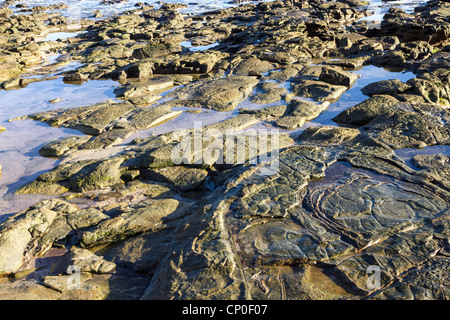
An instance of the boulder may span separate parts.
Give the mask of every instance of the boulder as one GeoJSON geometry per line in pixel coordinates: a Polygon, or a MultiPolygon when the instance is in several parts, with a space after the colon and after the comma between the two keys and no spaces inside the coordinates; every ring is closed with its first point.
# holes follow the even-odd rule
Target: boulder
{"type": "Polygon", "coordinates": [[[411,88],[410,84],[404,83],[397,79],[393,79],[391,80],[383,80],[372,83],[368,85],[361,89],[362,93],[368,96],[383,94],[389,94],[400,93],[407,90],[411,88]]]}

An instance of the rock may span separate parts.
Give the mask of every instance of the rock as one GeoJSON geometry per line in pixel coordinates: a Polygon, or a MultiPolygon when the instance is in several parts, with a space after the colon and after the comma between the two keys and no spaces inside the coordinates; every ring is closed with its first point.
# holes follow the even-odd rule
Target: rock
{"type": "Polygon", "coordinates": [[[176,117],[180,115],[183,111],[171,111],[171,107],[167,105],[161,105],[148,108],[143,108],[135,109],[128,117],[125,121],[118,122],[115,127],[119,128],[147,129],[156,126],[160,124],[176,117]]]}
{"type": "Polygon", "coordinates": [[[9,218],[4,222],[0,226],[2,232],[0,238],[0,272],[7,273],[15,272],[28,260],[36,255],[41,254],[50,248],[53,242],[42,241],[43,237],[52,229],[53,222],[61,215],[77,211],[77,207],[61,200],[54,199],[41,202],[20,213],[9,218]]]}
{"type": "Polygon", "coordinates": [[[430,81],[423,79],[416,78],[408,80],[408,84],[411,85],[415,92],[420,95],[424,97],[427,102],[434,103],[440,103],[441,99],[440,91],[436,84],[430,81]]]}
{"type": "Polygon", "coordinates": [[[114,92],[117,97],[130,98],[151,94],[159,93],[173,86],[174,84],[174,78],[169,76],[161,76],[157,77],[153,77],[152,79],[135,82],[131,82],[121,86],[115,89],[114,92]]]}
{"type": "Polygon", "coordinates": [[[292,91],[295,95],[307,98],[311,98],[320,101],[332,101],[337,99],[348,89],[346,86],[338,85],[332,85],[328,83],[322,81],[308,80],[300,80],[291,85],[292,91]]]}
{"type": "Polygon", "coordinates": [[[97,135],[105,131],[110,124],[135,108],[130,102],[126,102],[112,103],[107,101],[91,106],[72,108],[73,109],[60,110],[56,114],[53,112],[44,112],[27,116],[30,118],[36,120],[44,121],[53,126],[60,126],[75,129],[77,129],[86,134],[93,135],[97,135]]]}
{"type": "Polygon", "coordinates": [[[17,64],[9,62],[2,62],[0,59],[0,82],[2,82],[18,76],[21,72],[17,64]]]}
{"type": "Polygon", "coordinates": [[[74,230],[89,227],[95,225],[104,220],[109,218],[109,216],[105,214],[101,211],[97,209],[93,208],[86,208],[88,209],[83,209],[67,214],[66,218],[67,220],[67,224],[74,230]]]}
{"type": "Polygon", "coordinates": [[[75,72],[68,73],[63,77],[63,81],[66,82],[74,82],[79,83],[88,80],[89,76],[88,74],[84,74],[78,71],[73,71],[75,72]]]}
{"type": "Polygon", "coordinates": [[[261,84],[256,87],[262,91],[262,92],[254,95],[250,97],[250,101],[257,104],[267,104],[278,101],[282,100],[282,99],[287,92],[287,89],[279,86],[279,84],[274,83],[270,82],[266,82],[261,84]]]}
{"type": "Polygon", "coordinates": [[[34,280],[23,280],[21,281],[2,281],[0,284],[0,293],[5,300],[54,300],[58,298],[58,292],[43,285],[38,283],[34,280]]]}
{"type": "Polygon", "coordinates": [[[361,89],[362,93],[368,96],[383,94],[389,94],[400,93],[407,90],[411,88],[411,86],[405,83],[404,83],[397,79],[391,80],[383,80],[376,82],[370,84],[361,89]]]}
{"type": "Polygon", "coordinates": [[[293,99],[290,103],[288,107],[288,112],[277,120],[275,121],[276,125],[284,129],[292,130],[298,127],[302,127],[305,122],[313,119],[320,115],[328,106],[330,103],[326,102],[319,104],[304,101],[297,99],[293,99]]]}
{"type": "Polygon", "coordinates": [[[253,115],[259,119],[263,120],[267,120],[275,118],[278,118],[284,115],[291,110],[288,106],[289,105],[277,105],[279,106],[264,107],[266,108],[257,109],[253,109],[249,110],[245,109],[239,109],[240,114],[248,114],[253,115]]]}
{"type": "Polygon", "coordinates": [[[51,191],[50,187],[54,189],[56,194],[62,193],[70,190],[78,192],[107,188],[122,183],[121,177],[124,170],[120,166],[125,159],[120,157],[113,157],[105,161],[97,160],[85,160],[72,163],[67,163],[57,167],[50,171],[42,174],[34,181],[26,185],[16,192],[20,194],[27,194],[31,193],[46,194],[51,191]]]}
{"type": "Polygon", "coordinates": [[[95,227],[80,233],[79,237],[81,244],[85,247],[91,247],[118,241],[139,233],[150,230],[154,230],[165,227],[163,224],[165,220],[177,218],[184,213],[183,207],[183,203],[173,199],[165,199],[161,200],[151,200],[139,203],[131,207],[123,207],[120,214],[113,218],[102,221],[95,227]]]}
{"type": "Polygon", "coordinates": [[[92,137],[88,140],[80,145],[77,146],[76,149],[73,148],[68,151],[71,152],[78,150],[92,150],[96,149],[99,150],[107,148],[114,145],[118,144],[124,140],[130,135],[135,131],[135,130],[118,128],[118,125],[116,129],[116,127],[107,131],[103,132],[96,136],[92,137]]]}
{"type": "Polygon", "coordinates": [[[325,126],[321,127],[312,127],[307,129],[299,135],[298,140],[305,142],[311,143],[319,146],[324,145],[330,146],[331,145],[340,145],[353,139],[360,134],[360,131],[356,129],[340,127],[332,127],[325,126]]]}
{"type": "Polygon", "coordinates": [[[400,50],[394,50],[392,51],[384,51],[377,54],[371,57],[369,61],[373,64],[377,66],[386,66],[399,67],[403,67],[403,68],[408,66],[407,60],[404,53],[400,50]]]}
{"type": "Polygon", "coordinates": [[[350,87],[358,78],[358,75],[355,74],[350,72],[343,71],[340,69],[336,67],[323,67],[321,72],[319,76],[319,80],[335,85],[341,85],[350,87]]]}
{"type": "Polygon", "coordinates": [[[154,73],[159,74],[202,74],[211,72],[221,59],[222,59],[228,55],[215,51],[208,51],[206,52],[196,52],[184,54],[177,56],[172,56],[156,60],[154,66],[154,73]]]}
{"type": "Polygon", "coordinates": [[[262,60],[255,58],[247,58],[238,63],[235,68],[232,69],[231,74],[238,76],[259,76],[272,70],[278,68],[275,64],[262,60]]]}
{"type": "Polygon", "coordinates": [[[63,155],[69,151],[71,151],[75,149],[90,139],[90,137],[86,136],[72,136],[60,139],[46,144],[39,149],[39,154],[46,157],[59,157],[63,155]]]}
{"type": "MultiPolygon", "coordinates": [[[[67,158],[20,189],[18,193],[55,193],[66,199],[39,203],[0,224],[0,261],[9,275],[0,279],[0,292],[5,298],[82,299],[247,299],[445,299],[450,293],[445,287],[448,258],[450,188],[447,153],[430,154],[429,150],[403,150],[415,156],[402,160],[395,149],[450,144],[449,80],[448,51],[444,51],[448,36],[447,2],[431,0],[410,13],[393,7],[385,14],[381,29],[367,29],[366,23],[355,21],[367,13],[358,0],[332,2],[313,1],[298,3],[277,1],[246,4],[203,14],[183,16],[175,11],[179,4],[163,4],[159,10],[146,5],[126,14],[96,22],[75,39],[36,45],[36,39],[58,23],[66,24],[65,19],[38,6],[34,14],[9,16],[0,23],[0,62],[26,68],[40,58],[40,51],[62,50],[64,61],[79,61],[84,65],[65,74],[66,80],[113,79],[121,82],[124,102],[109,102],[69,109],[40,112],[25,118],[82,131],[90,136],[63,138],[42,147],[42,153],[67,158]],[[368,85],[364,90],[371,97],[342,111],[334,120],[341,126],[306,126],[294,132],[277,132],[272,140],[259,134],[275,128],[293,130],[318,116],[357,80],[353,71],[367,64],[398,66],[414,72],[416,76],[406,84],[392,79],[368,85]],[[219,116],[227,119],[196,129],[168,132],[135,139],[109,150],[102,150],[124,141],[131,133],[158,125],[182,113],[172,107],[204,108],[231,112],[219,116]],[[208,133],[210,128],[231,137],[228,143],[217,138],[224,159],[210,157],[195,165],[195,156],[208,154],[209,136],[189,154],[195,132],[208,133]],[[370,288],[367,281],[372,266],[380,266],[380,288],[370,288]],[[188,51],[178,44],[189,40],[193,46],[217,43],[212,50],[188,51]],[[263,106],[249,110],[238,108],[245,99],[263,106]],[[174,150],[183,150],[186,162],[175,162],[174,150]],[[161,91],[180,86],[163,96],[161,91]],[[59,246],[57,254],[48,248],[59,246]]],[[[37,75],[55,71],[51,65],[30,72],[37,75]]],[[[6,81],[6,87],[23,82],[16,76],[6,81]]],[[[193,119],[206,116],[207,111],[185,114],[193,119]]]]}
{"type": "Polygon", "coordinates": [[[181,52],[182,50],[180,43],[175,43],[169,42],[159,39],[151,40],[142,49],[138,49],[133,52],[132,57],[139,59],[152,58],[164,56],[175,53],[181,52]]]}
{"type": "Polygon", "coordinates": [[[332,120],[336,122],[349,125],[355,125],[360,126],[368,123],[379,114],[380,110],[385,110],[399,102],[398,100],[390,96],[386,95],[375,95],[368,99],[367,99],[360,103],[345,110],[338,115],[332,120]]]}
{"type": "Polygon", "coordinates": [[[258,80],[253,77],[239,76],[232,76],[232,77],[213,79],[204,79],[195,81],[168,94],[166,97],[173,98],[177,98],[176,103],[186,106],[193,107],[201,107],[211,109],[218,111],[228,111],[233,109],[239,103],[247,98],[252,92],[258,81],[258,80]]]}
{"type": "Polygon", "coordinates": [[[337,122],[351,123],[357,125],[362,125],[368,135],[372,136],[385,143],[394,149],[403,148],[422,148],[428,145],[443,144],[447,143],[448,137],[445,128],[442,123],[442,118],[441,109],[433,105],[421,104],[396,103],[392,99],[386,100],[381,96],[372,96],[373,100],[369,102],[368,100],[356,106],[349,108],[335,118],[337,122]],[[385,105],[379,105],[371,104],[376,101],[386,101],[385,105]]]}
{"type": "Polygon", "coordinates": [[[206,170],[202,169],[192,168],[187,168],[180,166],[173,166],[175,167],[157,168],[149,170],[144,170],[141,175],[143,179],[148,180],[164,182],[170,182],[176,188],[183,191],[191,190],[196,188],[204,181],[208,174],[206,170]]]}
{"type": "MultiPolygon", "coordinates": [[[[116,71],[119,74],[120,74],[120,71],[124,70],[127,78],[144,78],[149,77],[153,74],[154,70],[154,63],[151,59],[145,60],[147,59],[143,59],[137,62],[126,66],[116,71]]],[[[120,75],[118,75],[117,74],[116,78],[120,78],[120,75]]]]}
{"type": "Polygon", "coordinates": [[[74,271],[76,268],[79,272],[98,273],[96,274],[113,273],[116,267],[115,263],[105,260],[99,256],[85,249],[74,247],[72,247],[70,251],[69,251],[56,261],[52,266],[50,275],[71,274],[68,271],[69,265],[74,271]]]}

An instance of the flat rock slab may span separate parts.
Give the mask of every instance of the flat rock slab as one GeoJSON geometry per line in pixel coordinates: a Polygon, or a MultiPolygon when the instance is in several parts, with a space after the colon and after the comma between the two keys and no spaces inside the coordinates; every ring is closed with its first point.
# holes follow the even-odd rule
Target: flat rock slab
{"type": "Polygon", "coordinates": [[[255,77],[241,76],[232,76],[225,78],[198,80],[188,84],[168,94],[166,97],[176,99],[171,103],[192,107],[201,107],[218,111],[228,111],[233,109],[242,101],[249,97],[258,81],[255,77]]]}
{"type": "Polygon", "coordinates": [[[298,96],[306,98],[311,98],[318,101],[333,101],[338,99],[348,88],[348,87],[340,85],[333,85],[326,82],[313,80],[301,80],[301,79],[291,85],[292,93],[298,96]]]}
{"type": "Polygon", "coordinates": [[[107,130],[108,126],[125,114],[135,109],[135,106],[129,102],[121,102],[117,103],[109,102],[103,102],[95,105],[68,109],[49,112],[44,112],[30,115],[26,118],[43,121],[53,126],[64,127],[80,130],[82,132],[89,135],[97,135],[107,130]]]}

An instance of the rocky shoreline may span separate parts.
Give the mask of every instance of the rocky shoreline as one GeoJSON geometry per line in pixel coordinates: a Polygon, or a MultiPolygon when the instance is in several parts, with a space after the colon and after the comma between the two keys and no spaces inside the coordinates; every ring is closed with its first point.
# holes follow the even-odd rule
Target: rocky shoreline
{"type": "MultiPolygon", "coordinates": [[[[52,141],[40,148],[40,156],[60,159],[57,166],[16,190],[17,194],[45,194],[53,197],[7,218],[0,226],[0,296],[4,299],[228,299],[447,299],[450,295],[450,174],[449,154],[435,153],[414,155],[407,164],[394,151],[450,145],[450,2],[432,0],[408,13],[393,5],[378,26],[361,19],[370,15],[365,1],[344,0],[333,2],[260,2],[194,15],[180,15],[181,4],[165,4],[156,9],[145,4],[114,18],[77,21],[78,36],[62,40],[42,41],[48,33],[73,31],[67,19],[50,7],[38,7],[27,15],[13,15],[11,9],[0,8],[0,82],[3,89],[17,89],[49,78],[28,76],[32,74],[52,75],[72,84],[108,78],[117,81],[116,100],[64,109],[54,100],[55,109],[28,115],[13,120],[32,119],[55,127],[72,128],[84,134],[52,141]],[[277,143],[267,146],[279,156],[266,163],[253,163],[251,154],[258,155],[249,139],[245,141],[247,154],[227,154],[227,162],[175,164],[172,151],[181,141],[173,135],[172,120],[203,114],[230,114],[227,119],[203,126],[200,131],[214,130],[239,135],[255,126],[278,130],[277,143]],[[297,130],[323,113],[359,80],[357,71],[367,65],[414,72],[415,77],[403,82],[398,79],[377,80],[361,89],[366,99],[344,110],[333,119],[335,126],[318,126],[297,130]],[[165,133],[129,140],[134,133],[165,125],[169,128],[165,133]],[[378,266],[379,284],[368,286],[368,269],[378,266]],[[55,64],[43,66],[39,63],[46,53],[60,54],[55,64]],[[276,163],[277,171],[270,175],[261,174],[263,167],[276,163]],[[58,72],[58,68],[77,61],[77,68],[58,72]],[[246,163],[236,165],[234,160],[242,156],[246,163]],[[249,102],[253,108],[241,108],[242,102],[249,102]]],[[[206,153],[208,145],[202,144],[197,151],[206,153]]]]}

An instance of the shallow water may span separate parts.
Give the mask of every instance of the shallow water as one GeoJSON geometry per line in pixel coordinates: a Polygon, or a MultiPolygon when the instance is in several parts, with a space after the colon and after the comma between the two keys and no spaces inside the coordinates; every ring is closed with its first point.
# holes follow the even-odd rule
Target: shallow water
{"type": "Polygon", "coordinates": [[[436,155],[441,154],[445,155],[450,156],[450,145],[436,145],[434,146],[428,146],[421,149],[405,148],[394,150],[395,155],[399,158],[405,162],[405,164],[414,169],[417,170],[412,161],[412,158],[417,155],[436,155]]]}
{"type": "Polygon", "coordinates": [[[117,83],[111,80],[101,81],[88,81],[81,85],[66,84],[60,79],[31,83],[27,87],[16,90],[0,91],[0,125],[5,127],[6,131],[0,133],[0,163],[3,168],[3,173],[0,179],[0,215],[15,212],[26,207],[29,201],[33,202],[37,198],[26,196],[5,196],[26,183],[35,179],[39,174],[52,168],[57,160],[41,157],[38,152],[41,146],[53,140],[73,135],[81,135],[80,131],[63,128],[56,128],[37,121],[27,120],[19,120],[8,122],[9,119],[25,116],[37,112],[86,105],[110,99],[115,99],[113,91],[117,83]],[[57,98],[62,100],[53,104],[48,101],[57,98]]]}
{"type": "Polygon", "coordinates": [[[68,38],[77,36],[80,33],[76,32],[53,32],[55,33],[50,33],[42,40],[45,41],[52,41],[68,39],[68,38]]]}

